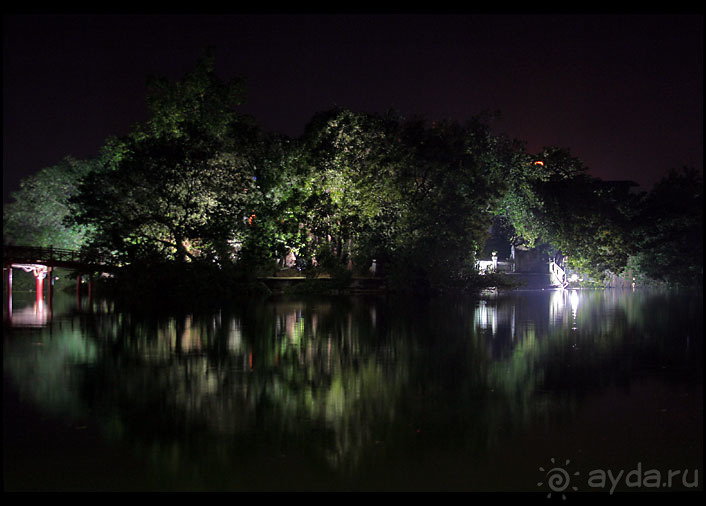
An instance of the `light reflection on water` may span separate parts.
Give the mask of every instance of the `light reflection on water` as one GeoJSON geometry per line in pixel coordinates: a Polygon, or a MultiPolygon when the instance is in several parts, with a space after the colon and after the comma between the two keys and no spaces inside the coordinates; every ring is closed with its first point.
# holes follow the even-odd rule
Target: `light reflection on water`
{"type": "Polygon", "coordinates": [[[608,290],[516,292],[428,300],[392,297],[283,298],[226,307],[214,313],[149,316],[115,312],[111,303],[95,301],[78,313],[68,299],[55,306],[51,323],[43,327],[5,329],[3,362],[5,375],[24,401],[60,420],[82,420],[99,427],[102,441],[150,464],[143,488],[179,490],[535,490],[537,467],[559,450],[579,453],[567,457],[600,465],[659,456],[661,463],[702,458],[695,430],[702,427],[701,405],[693,401],[701,390],[702,294],[608,290]],[[621,414],[633,427],[634,445],[620,452],[610,443],[625,442],[624,426],[602,435],[599,445],[590,429],[566,438],[593,418],[605,422],[601,406],[613,406],[616,394],[636,401],[635,392],[644,392],[636,410],[621,414]],[[666,418],[659,433],[643,425],[675,394],[683,400],[674,419],[666,418]],[[650,449],[641,448],[639,438],[657,438],[650,449]],[[507,461],[506,452],[522,454],[507,461]],[[645,377],[654,383],[645,391],[645,377]]]}

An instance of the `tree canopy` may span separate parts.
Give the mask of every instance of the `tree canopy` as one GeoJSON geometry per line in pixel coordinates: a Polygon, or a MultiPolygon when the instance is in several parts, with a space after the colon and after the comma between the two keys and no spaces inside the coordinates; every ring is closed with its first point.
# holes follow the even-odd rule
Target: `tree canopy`
{"type": "Polygon", "coordinates": [[[83,226],[66,224],[65,220],[71,213],[68,203],[69,199],[78,193],[78,181],[99,165],[98,160],[79,160],[68,156],[55,165],[41,169],[38,173],[21,181],[19,190],[12,194],[13,202],[3,207],[3,242],[17,245],[77,249],[84,245],[88,230],[83,226]]]}
{"type": "Polygon", "coordinates": [[[659,281],[678,284],[701,284],[703,280],[703,177],[693,168],[685,167],[681,169],[672,169],[657,183],[653,189],[640,203],[640,211],[635,220],[630,236],[636,246],[629,264],[634,273],[659,281]]]}
{"type": "Polygon", "coordinates": [[[701,232],[702,180],[694,170],[673,171],[649,193],[630,192],[631,182],[607,182],[588,175],[588,168],[566,148],[548,147],[535,154],[527,153],[522,142],[492,134],[491,119],[481,114],[464,123],[400,117],[397,113],[371,114],[337,108],[314,115],[299,139],[263,133],[254,120],[236,110],[245,100],[244,80],[239,77],[225,83],[216,75],[213,54],[207,51],[192,71],[173,84],[162,78],[150,78],[146,92],[151,117],[123,137],[109,139],[97,159],[80,161],[69,158],[25,180],[4,213],[4,241],[45,246],[87,248],[110,254],[124,264],[151,263],[199,264],[236,271],[247,277],[271,273],[289,255],[305,273],[316,266],[337,276],[347,271],[366,272],[373,259],[390,279],[426,288],[461,284],[476,274],[476,264],[493,224],[502,223],[512,244],[531,246],[546,244],[567,254],[573,267],[597,275],[637,268],[652,278],[683,283],[701,275],[703,244],[701,232]]]}

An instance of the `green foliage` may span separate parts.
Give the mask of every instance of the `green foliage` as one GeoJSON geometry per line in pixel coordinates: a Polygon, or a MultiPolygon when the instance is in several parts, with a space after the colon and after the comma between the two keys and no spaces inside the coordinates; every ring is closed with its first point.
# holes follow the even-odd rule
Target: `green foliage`
{"type": "Polygon", "coordinates": [[[308,249],[311,254],[330,249],[341,264],[353,259],[366,263],[386,247],[385,243],[377,243],[371,238],[382,239],[388,234],[393,210],[399,206],[399,189],[394,185],[395,163],[394,150],[395,120],[390,118],[355,113],[338,109],[317,115],[308,126],[301,144],[305,155],[302,159],[306,176],[302,206],[304,225],[308,233],[308,249]]]}
{"type": "Polygon", "coordinates": [[[454,280],[466,278],[474,269],[474,262],[486,239],[492,220],[491,210],[497,206],[504,189],[504,174],[507,161],[513,158],[513,145],[491,135],[488,125],[476,118],[464,125],[450,122],[434,123],[428,128],[420,119],[403,125],[402,140],[407,156],[400,175],[401,194],[405,196],[406,213],[399,224],[391,268],[405,274],[397,274],[400,279],[408,276],[410,268],[416,271],[418,282],[439,288],[454,280]]]}
{"type": "Polygon", "coordinates": [[[545,198],[557,187],[557,183],[572,181],[585,182],[587,169],[581,161],[570,154],[567,150],[555,147],[547,147],[538,154],[533,156],[516,150],[515,161],[506,165],[508,170],[507,190],[504,194],[500,205],[496,210],[496,214],[503,216],[508,220],[515,230],[514,242],[532,247],[540,243],[550,241],[556,232],[548,221],[548,217],[558,218],[557,212],[567,213],[556,209],[547,210],[545,198]]]}
{"type": "Polygon", "coordinates": [[[207,49],[192,71],[186,74],[183,79],[171,84],[166,78],[155,76],[149,77],[147,85],[147,101],[151,115],[147,128],[148,135],[180,137],[197,125],[203,130],[218,138],[226,138],[229,134],[235,108],[244,102],[245,92],[245,84],[243,79],[237,78],[227,82],[221,81],[215,73],[215,53],[213,49],[207,49]]]}
{"type": "Polygon", "coordinates": [[[582,161],[572,156],[568,150],[553,147],[544,149],[538,155],[531,157],[525,155],[521,165],[516,165],[508,190],[498,211],[499,215],[505,217],[515,230],[514,242],[532,247],[541,244],[547,244],[553,249],[558,249],[567,255],[572,268],[600,279],[606,271],[618,273],[623,270],[634,245],[630,235],[631,223],[635,213],[639,197],[630,193],[631,182],[606,182],[589,176],[582,161]]]}
{"type": "Polygon", "coordinates": [[[580,176],[572,179],[553,183],[545,183],[543,187],[543,198],[545,205],[544,221],[553,245],[569,257],[570,265],[575,269],[602,280],[604,271],[618,273],[622,271],[633,246],[630,239],[631,211],[636,204],[636,196],[629,193],[629,185],[610,184],[587,176],[580,176]]]}
{"type": "Polygon", "coordinates": [[[117,256],[125,262],[174,260],[181,261],[204,260],[219,263],[232,261],[234,247],[241,243],[251,211],[263,198],[257,183],[257,167],[253,160],[260,160],[261,138],[256,127],[229,109],[238,100],[239,82],[223,83],[215,76],[211,59],[207,56],[198,63],[196,70],[172,86],[162,80],[152,80],[149,101],[153,114],[151,120],[124,138],[111,140],[105,147],[106,164],[83,178],[78,194],[71,199],[75,223],[92,227],[89,247],[117,256]]]}
{"type": "Polygon", "coordinates": [[[303,153],[301,160],[305,177],[300,219],[308,234],[307,254],[326,264],[325,270],[330,271],[334,262],[340,267],[352,261],[364,272],[372,260],[392,278],[416,286],[439,287],[474,270],[474,260],[486,237],[492,215],[489,211],[502,196],[505,167],[508,162],[515,159],[514,145],[492,135],[487,124],[477,118],[464,125],[452,122],[428,125],[420,118],[404,121],[392,114],[384,116],[361,114],[343,109],[336,109],[316,116],[309,125],[301,144],[303,153]]]}
{"type": "Polygon", "coordinates": [[[82,181],[79,194],[71,200],[76,207],[76,222],[94,227],[95,232],[91,237],[91,245],[122,256],[127,262],[144,259],[157,259],[195,260],[198,256],[217,260],[226,249],[226,242],[237,235],[238,231],[244,227],[243,221],[252,200],[247,191],[254,188],[253,174],[249,165],[231,153],[223,152],[219,143],[195,131],[175,138],[165,137],[127,138],[123,142],[124,153],[115,164],[93,172],[82,181]]]}
{"type": "Polygon", "coordinates": [[[546,148],[534,156],[526,153],[522,144],[491,133],[488,118],[479,115],[464,124],[448,121],[429,123],[419,118],[403,119],[393,113],[378,116],[338,108],[315,115],[299,140],[263,134],[251,118],[235,113],[245,94],[242,79],[223,82],[216,76],[213,54],[208,51],[184,78],[174,83],[152,77],[147,88],[151,118],[124,137],[108,139],[99,160],[80,162],[69,158],[25,181],[4,213],[5,240],[35,245],[91,249],[110,254],[134,269],[156,264],[164,274],[183,268],[187,285],[204,273],[206,279],[250,280],[275,273],[288,252],[297,255],[299,268],[310,277],[325,272],[331,279],[307,284],[302,289],[325,285],[334,290],[349,284],[352,273],[365,274],[373,260],[392,286],[412,291],[479,286],[475,263],[488,238],[491,225],[504,227],[506,237],[516,245],[548,245],[567,254],[573,267],[598,278],[606,271],[619,274],[627,265],[652,277],[679,281],[702,278],[701,179],[692,171],[671,174],[646,197],[630,194],[628,185],[608,183],[589,176],[585,165],[564,148],[546,148]]]}
{"type": "Polygon", "coordinates": [[[83,244],[87,230],[82,226],[66,224],[65,220],[71,213],[67,200],[77,193],[77,181],[99,163],[97,160],[77,160],[71,157],[67,157],[59,163],[43,169],[36,174],[22,180],[19,191],[12,193],[13,201],[3,207],[3,242],[18,245],[79,249],[83,244]]]}
{"type": "Polygon", "coordinates": [[[655,280],[677,285],[701,285],[703,281],[703,177],[693,169],[686,167],[680,170],[671,170],[645,197],[636,220],[632,236],[636,244],[636,250],[630,264],[634,274],[643,275],[655,280]]]}

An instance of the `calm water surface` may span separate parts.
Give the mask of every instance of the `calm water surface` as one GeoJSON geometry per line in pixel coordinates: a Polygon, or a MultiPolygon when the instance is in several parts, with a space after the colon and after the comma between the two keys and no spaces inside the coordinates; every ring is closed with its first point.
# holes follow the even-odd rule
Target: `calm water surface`
{"type": "MultiPolygon", "coordinates": [[[[569,493],[573,490],[607,492],[596,480],[598,470],[662,473],[650,486],[703,490],[702,343],[703,329],[702,292],[602,291],[523,291],[454,298],[350,297],[282,297],[228,307],[206,314],[137,315],[118,311],[108,301],[78,301],[59,293],[51,310],[38,308],[33,293],[15,293],[11,322],[5,310],[4,349],[4,490],[265,491],[517,491],[569,493]],[[549,480],[559,466],[571,479],[571,487],[549,480]],[[670,470],[684,471],[667,484],[664,478],[670,470]]],[[[635,486],[623,480],[615,490],[633,490],[635,486]]]]}

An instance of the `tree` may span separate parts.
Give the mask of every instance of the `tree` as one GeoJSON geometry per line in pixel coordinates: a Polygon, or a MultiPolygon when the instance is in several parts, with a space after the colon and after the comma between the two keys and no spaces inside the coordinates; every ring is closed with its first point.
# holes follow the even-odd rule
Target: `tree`
{"type": "Polygon", "coordinates": [[[548,242],[568,256],[570,265],[575,269],[601,280],[607,270],[615,275],[621,273],[625,267],[633,246],[630,235],[630,229],[638,197],[630,193],[630,188],[637,185],[631,182],[608,182],[586,175],[582,175],[569,180],[545,183],[542,189],[548,242]]]}
{"type": "Polygon", "coordinates": [[[303,207],[305,228],[310,232],[311,243],[318,243],[317,257],[334,258],[339,266],[350,258],[366,268],[374,258],[399,282],[416,284],[420,287],[441,286],[461,280],[474,272],[474,259],[485,241],[492,218],[491,211],[503,195],[506,168],[517,161],[517,144],[491,134],[488,124],[480,116],[462,125],[452,121],[428,124],[422,118],[403,120],[392,113],[384,116],[355,113],[344,109],[336,109],[316,116],[309,125],[302,143],[307,175],[303,207]]]}
{"type": "Polygon", "coordinates": [[[308,126],[301,142],[304,170],[302,216],[308,235],[308,250],[310,255],[319,257],[329,256],[340,264],[354,259],[358,264],[368,266],[371,259],[382,254],[389,246],[389,233],[401,199],[395,179],[396,147],[395,143],[397,124],[395,117],[362,114],[343,109],[335,109],[315,116],[308,126]]]}
{"type": "Polygon", "coordinates": [[[631,261],[631,265],[640,273],[651,279],[678,285],[700,285],[703,281],[703,177],[693,168],[685,167],[680,170],[673,169],[655,185],[642,201],[639,214],[636,219],[632,237],[638,249],[631,261]]]}
{"type": "Polygon", "coordinates": [[[254,176],[250,166],[231,153],[223,152],[219,143],[196,132],[176,137],[148,137],[140,139],[128,138],[120,143],[123,153],[118,161],[88,175],[80,184],[80,194],[71,199],[77,210],[76,219],[78,223],[92,226],[95,231],[90,238],[92,246],[107,250],[129,262],[150,259],[190,261],[200,258],[215,260],[227,249],[226,242],[237,238],[252,199],[247,192],[255,187],[254,176]]]}
{"type": "Polygon", "coordinates": [[[242,243],[251,209],[263,198],[257,184],[258,161],[261,136],[258,129],[248,118],[237,115],[232,108],[241,102],[242,87],[239,79],[224,83],[214,73],[212,53],[207,53],[181,81],[171,84],[162,79],[152,79],[149,86],[148,101],[152,114],[151,119],[123,138],[110,140],[105,149],[106,164],[82,179],[79,194],[72,198],[76,223],[93,227],[89,246],[105,250],[127,262],[139,260],[162,260],[228,262],[242,243]]]}
{"type": "Polygon", "coordinates": [[[251,143],[250,149],[255,169],[255,186],[250,194],[249,211],[246,230],[239,245],[238,261],[240,272],[249,276],[260,274],[271,274],[277,262],[293,250],[298,256],[306,243],[306,230],[302,225],[306,220],[303,202],[308,194],[306,173],[301,162],[302,154],[301,148],[289,139],[277,136],[267,136],[251,143]]]}
{"type": "Polygon", "coordinates": [[[432,123],[429,127],[420,119],[407,122],[401,130],[401,141],[407,153],[399,173],[400,194],[406,196],[406,211],[399,223],[393,256],[398,270],[405,272],[404,277],[416,277],[422,284],[440,287],[466,278],[475,272],[475,260],[487,238],[493,215],[491,211],[497,207],[505,189],[505,174],[516,159],[514,143],[491,134],[488,124],[481,117],[475,118],[463,125],[453,122],[432,123]]]}
{"type": "Polygon", "coordinates": [[[165,78],[160,76],[149,76],[147,84],[147,102],[151,117],[146,125],[147,135],[177,137],[177,138],[196,127],[214,137],[223,140],[230,137],[235,109],[245,102],[245,80],[239,77],[224,82],[215,74],[215,52],[213,48],[207,48],[197,62],[194,69],[177,82],[171,83],[165,78]]]}
{"type": "Polygon", "coordinates": [[[513,167],[508,187],[497,214],[506,218],[515,230],[514,242],[532,247],[542,244],[551,249],[560,250],[568,256],[571,267],[601,279],[605,271],[620,273],[625,266],[632,247],[629,232],[634,215],[637,196],[630,193],[631,182],[608,182],[589,176],[587,168],[581,160],[575,157],[566,149],[550,147],[544,149],[537,155],[520,157],[521,163],[513,167]]]}
{"type": "Polygon", "coordinates": [[[99,165],[99,160],[78,160],[72,157],[67,157],[57,164],[43,169],[35,175],[23,179],[20,184],[20,189],[12,194],[14,201],[4,206],[3,213],[3,242],[18,245],[79,249],[84,243],[87,230],[84,226],[66,224],[64,220],[71,212],[67,201],[78,192],[78,180],[99,165]]]}
{"type": "Polygon", "coordinates": [[[515,230],[514,242],[532,247],[539,243],[550,241],[555,232],[550,225],[551,221],[560,217],[562,213],[547,212],[545,198],[560,187],[560,183],[569,181],[586,182],[587,169],[581,160],[572,156],[568,150],[555,147],[545,147],[536,156],[517,151],[516,162],[507,166],[507,187],[496,214],[506,217],[515,230]]]}

